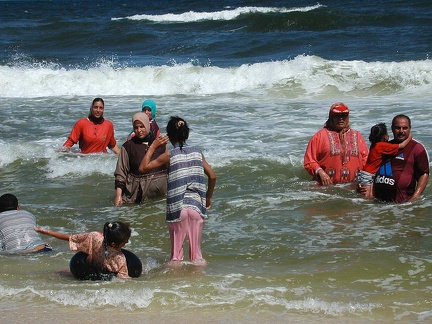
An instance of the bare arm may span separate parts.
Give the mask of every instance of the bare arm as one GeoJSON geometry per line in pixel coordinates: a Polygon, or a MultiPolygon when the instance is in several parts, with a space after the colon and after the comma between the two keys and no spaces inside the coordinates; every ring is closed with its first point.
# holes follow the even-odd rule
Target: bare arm
{"type": "Polygon", "coordinates": [[[127,182],[128,175],[130,174],[130,163],[129,156],[125,148],[122,147],[118,156],[115,172],[114,171],[115,179],[115,187],[116,192],[114,200],[114,205],[118,206],[123,204],[122,195],[127,182]]]}
{"type": "Polygon", "coordinates": [[[111,149],[116,155],[119,155],[120,151],[120,149],[117,144],[111,149]]]}
{"type": "Polygon", "coordinates": [[[152,156],[157,148],[160,146],[166,145],[168,141],[168,136],[162,136],[155,139],[148,149],[143,159],[140,164],[139,169],[140,172],[145,172],[164,165],[168,165],[170,160],[169,152],[165,151],[164,153],[160,155],[154,160],[150,161],[152,156]]]}
{"type": "Polygon", "coordinates": [[[425,173],[420,177],[413,195],[409,198],[408,202],[411,202],[419,198],[422,194],[428,182],[429,174],[425,173]]]}
{"type": "Polygon", "coordinates": [[[43,228],[44,227],[35,227],[34,230],[39,233],[49,235],[62,240],[69,241],[70,235],[68,234],[57,232],[43,228]]]}
{"type": "Polygon", "coordinates": [[[399,143],[399,149],[403,149],[411,140],[412,138],[412,134],[411,131],[407,139],[406,138],[403,142],[399,143]]]}
{"type": "Polygon", "coordinates": [[[114,200],[114,205],[117,206],[119,206],[123,204],[122,195],[122,190],[119,186],[118,188],[117,186],[114,200]]]}
{"type": "Polygon", "coordinates": [[[202,155],[204,171],[208,178],[208,186],[206,194],[206,207],[209,208],[211,207],[211,201],[213,194],[216,182],[216,175],[210,166],[205,159],[203,155],[202,155]]]}

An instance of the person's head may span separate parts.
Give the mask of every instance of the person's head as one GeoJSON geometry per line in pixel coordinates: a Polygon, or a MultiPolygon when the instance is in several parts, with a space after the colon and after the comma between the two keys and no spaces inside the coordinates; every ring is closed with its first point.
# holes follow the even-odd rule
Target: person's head
{"type": "Polygon", "coordinates": [[[189,136],[189,128],[185,120],[177,116],[171,116],[166,128],[167,134],[171,143],[174,145],[178,143],[180,146],[181,149],[184,143],[185,143],[189,136]]]}
{"type": "Polygon", "coordinates": [[[9,194],[5,194],[0,197],[0,212],[1,212],[20,209],[19,208],[19,206],[17,197],[15,195],[11,194],[7,193],[9,194]]]}
{"type": "Polygon", "coordinates": [[[142,112],[146,113],[149,119],[150,120],[154,120],[156,116],[156,104],[153,100],[147,99],[142,104],[142,112]]]}
{"type": "Polygon", "coordinates": [[[380,123],[371,127],[369,138],[369,142],[370,140],[371,144],[374,144],[378,142],[388,141],[388,135],[387,128],[385,124],[386,123],[380,123]]]}
{"type": "Polygon", "coordinates": [[[392,121],[392,125],[391,127],[394,138],[395,143],[400,143],[402,142],[409,137],[411,130],[411,121],[409,117],[405,115],[401,114],[396,116],[395,116],[392,121]]]}
{"type": "Polygon", "coordinates": [[[150,125],[148,116],[144,112],[140,112],[133,115],[132,120],[133,129],[136,137],[143,140],[147,135],[150,131],[150,125]]]}
{"type": "Polygon", "coordinates": [[[103,120],[104,110],[104,100],[101,98],[95,98],[92,102],[88,118],[91,120],[95,121],[99,121],[103,120]]]}
{"type": "Polygon", "coordinates": [[[131,230],[128,224],[118,221],[114,222],[105,222],[103,229],[104,243],[105,247],[110,246],[116,248],[122,248],[128,241],[131,235],[131,230]]]}
{"type": "Polygon", "coordinates": [[[349,128],[349,109],[345,104],[341,102],[337,102],[330,107],[328,120],[326,124],[326,126],[332,130],[339,132],[345,129],[349,128]]]}

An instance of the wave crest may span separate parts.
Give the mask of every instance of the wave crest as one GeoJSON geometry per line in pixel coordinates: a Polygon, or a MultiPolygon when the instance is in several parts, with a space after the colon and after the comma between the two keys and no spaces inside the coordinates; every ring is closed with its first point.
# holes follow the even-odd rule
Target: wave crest
{"type": "Polygon", "coordinates": [[[292,8],[262,7],[241,7],[229,10],[225,10],[210,12],[200,12],[190,11],[178,14],[170,13],[158,15],[140,14],[130,16],[122,18],[112,18],[112,20],[120,20],[124,19],[135,20],[144,20],[156,22],[171,23],[186,23],[204,21],[213,21],[217,20],[222,21],[227,21],[236,19],[243,15],[254,14],[282,13],[301,12],[311,11],[323,6],[319,4],[315,4],[317,5],[304,7],[292,8]]]}
{"type": "Polygon", "coordinates": [[[68,69],[47,65],[35,65],[30,67],[21,65],[0,67],[0,97],[33,97],[106,95],[176,95],[180,94],[193,95],[210,95],[228,93],[263,92],[261,94],[276,93],[293,98],[326,97],[344,94],[356,96],[383,95],[399,94],[408,92],[412,95],[422,96],[431,92],[432,76],[432,60],[397,62],[333,61],[314,56],[302,55],[291,60],[257,63],[225,68],[208,65],[201,66],[195,62],[157,66],[131,67],[119,67],[114,63],[106,62],[97,64],[93,67],[68,69]]]}

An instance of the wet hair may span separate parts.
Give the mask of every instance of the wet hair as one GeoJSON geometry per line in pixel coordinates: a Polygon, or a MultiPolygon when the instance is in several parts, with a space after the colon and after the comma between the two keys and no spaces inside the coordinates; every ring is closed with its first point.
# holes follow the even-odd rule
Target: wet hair
{"type": "Polygon", "coordinates": [[[131,235],[131,230],[129,224],[117,221],[115,222],[106,222],[103,228],[104,244],[105,248],[112,245],[114,242],[117,246],[129,239],[131,235]]]}
{"type": "Polygon", "coordinates": [[[18,200],[16,196],[8,193],[9,194],[5,194],[0,197],[0,212],[1,212],[12,210],[17,210],[18,206],[18,200]]]}
{"type": "Polygon", "coordinates": [[[177,116],[171,116],[166,128],[166,131],[170,141],[173,143],[179,143],[181,149],[188,138],[190,129],[189,128],[185,120],[177,116]]]}
{"type": "Polygon", "coordinates": [[[411,121],[409,117],[403,114],[398,114],[400,115],[396,115],[392,120],[392,125],[391,123],[392,129],[397,119],[402,118],[403,118],[407,119],[410,129],[411,127],[411,121]]]}
{"type": "Polygon", "coordinates": [[[380,123],[371,127],[369,138],[369,140],[371,143],[372,144],[383,141],[384,136],[387,134],[388,134],[386,125],[384,124],[386,123],[380,123]]]}

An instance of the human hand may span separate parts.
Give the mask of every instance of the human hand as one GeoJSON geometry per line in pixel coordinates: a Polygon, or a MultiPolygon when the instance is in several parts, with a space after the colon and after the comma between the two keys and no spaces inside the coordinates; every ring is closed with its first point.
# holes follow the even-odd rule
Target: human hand
{"type": "Polygon", "coordinates": [[[365,194],[367,190],[367,188],[366,187],[359,184],[357,184],[357,192],[360,193],[365,194]]]}
{"type": "Polygon", "coordinates": [[[321,168],[318,172],[318,175],[321,180],[321,184],[324,185],[328,185],[333,184],[333,182],[330,176],[322,169],[321,168]]]}
{"type": "Polygon", "coordinates": [[[410,198],[405,201],[407,202],[413,202],[419,198],[418,196],[414,195],[410,197],[408,197],[410,198]]]}
{"type": "Polygon", "coordinates": [[[169,139],[167,135],[160,135],[153,141],[152,146],[154,145],[155,148],[166,145],[167,144],[169,139]]]}
{"type": "Polygon", "coordinates": [[[46,234],[47,234],[48,230],[42,227],[34,227],[34,230],[39,233],[46,234]]]}
{"type": "Polygon", "coordinates": [[[368,186],[357,184],[357,188],[356,188],[358,193],[362,194],[365,198],[369,199],[374,198],[373,194],[372,187],[371,185],[368,186]]]}
{"type": "Polygon", "coordinates": [[[209,209],[211,208],[211,198],[206,198],[206,208],[209,209]]]}
{"type": "Polygon", "coordinates": [[[123,204],[123,201],[121,196],[116,196],[114,200],[114,204],[115,206],[119,206],[123,204]]]}
{"type": "Polygon", "coordinates": [[[60,152],[69,152],[70,151],[70,147],[64,146],[62,148],[61,146],[60,152]]]}

